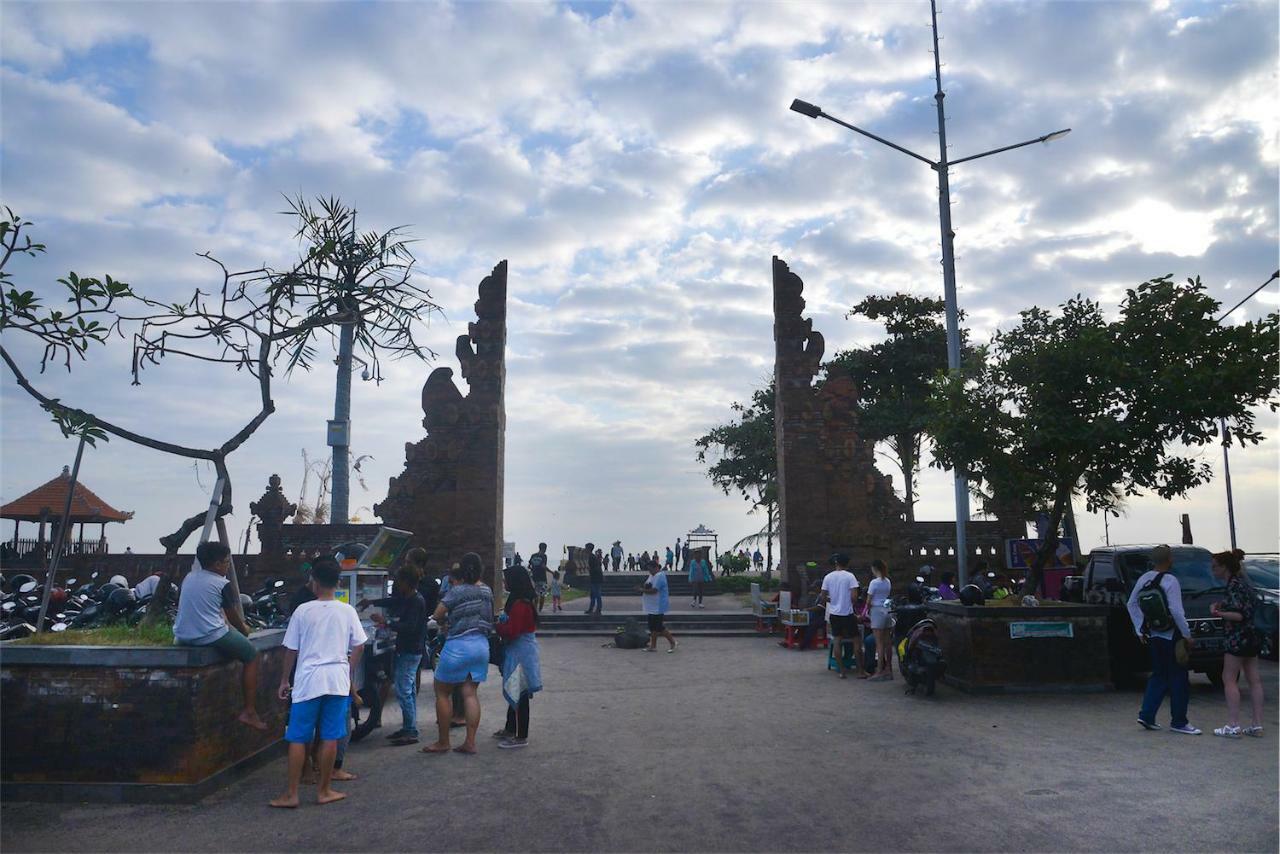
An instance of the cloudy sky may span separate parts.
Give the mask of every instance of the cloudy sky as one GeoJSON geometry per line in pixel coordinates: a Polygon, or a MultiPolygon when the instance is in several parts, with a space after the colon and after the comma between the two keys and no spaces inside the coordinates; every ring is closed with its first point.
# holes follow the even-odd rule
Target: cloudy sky
{"type": "MultiPolygon", "coordinates": [[[[424,283],[445,310],[421,330],[446,365],[470,315],[476,282],[500,259],[510,259],[506,522],[518,546],[619,539],[630,549],[654,548],[704,522],[732,542],[763,523],[709,485],[695,461],[691,442],[766,379],[772,367],[770,255],[781,255],[806,279],[809,307],[831,350],[873,340],[878,329],[842,316],[862,295],[900,290],[940,294],[936,190],[928,167],[838,128],[787,111],[794,97],[936,157],[927,3],[886,3],[110,3],[4,2],[0,47],[0,201],[36,223],[48,257],[10,265],[22,285],[52,295],[57,275],[110,273],[152,296],[175,299],[216,281],[204,250],[239,268],[287,264],[296,254],[280,194],[337,195],[358,207],[365,227],[410,226],[424,283]]],[[[982,339],[1030,304],[1053,305],[1082,292],[1114,309],[1125,288],[1157,275],[1199,276],[1229,305],[1277,268],[1277,19],[1275,3],[943,2],[941,21],[953,158],[1071,126],[1069,138],[955,168],[953,186],[960,303],[982,339]]],[[[182,443],[214,447],[233,431],[257,393],[249,378],[170,363],[129,387],[127,342],[115,341],[83,363],[39,378],[50,395],[182,443]]],[[[86,456],[83,479],[106,499],[138,517],[108,532],[115,549],[155,550],[155,540],[205,504],[210,472],[115,439],[86,456]]],[[[324,455],[324,422],[332,410],[332,366],[277,387],[278,413],[231,461],[238,494],[232,534],[247,525],[247,504],[275,471],[295,498],[302,479],[301,451],[324,455]]],[[[403,443],[422,437],[419,388],[432,366],[403,362],[388,366],[384,384],[355,383],[354,453],[372,455],[351,504],[365,519],[403,463],[403,443]]],[[[2,496],[7,501],[56,474],[75,452],[7,374],[3,379],[2,496]]],[[[1198,542],[1226,544],[1224,486],[1218,480],[1176,503],[1138,498],[1110,528],[1113,542],[1176,539],[1178,514],[1190,512],[1198,542]]],[[[1232,456],[1241,544],[1250,551],[1276,549],[1278,429],[1267,414],[1268,443],[1232,456]]],[[[918,518],[951,519],[948,477],[927,472],[918,518]]],[[[1236,316],[1254,316],[1277,306],[1275,285],[1236,316]]],[[[1103,542],[1101,519],[1080,517],[1086,547],[1103,542]]],[[[1220,470],[1218,448],[1203,453],[1220,470]]]]}

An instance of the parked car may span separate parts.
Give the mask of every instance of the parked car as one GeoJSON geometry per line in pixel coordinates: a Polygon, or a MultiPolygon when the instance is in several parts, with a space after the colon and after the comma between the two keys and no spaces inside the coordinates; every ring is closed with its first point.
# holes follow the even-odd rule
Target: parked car
{"type": "MultiPolygon", "coordinates": [[[[1155,545],[1126,545],[1098,548],[1091,552],[1083,574],[1064,586],[1064,598],[1071,597],[1087,603],[1109,605],[1108,629],[1112,674],[1117,685],[1132,684],[1137,676],[1150,671],[1150,659],[1148,649],[1135,635],[1125,603],[1138,579],[1152,567],[1149,555],[1155,545]]],[[[1221,598],[1226,588],[1211,573],[1211,551],[1198,546],[1173,546],[1173,573],[1181,586],[1184,611],[1196,645],[1190,655],[1189,670],[1205,674],[1216,686],[1221,686],[1224,643],[1225,639],[1221,619],[1210,615],[1210,605],[1221,598]]]]}
{"type": "Polygon", "coordinates": [[[1280,556],[1273,554],[1250,554],[1243,560],[1243,568],[1254,591],[1255,599],[1254,623],[1263,636],[1262,656],[1275,660],[1280,649],[1280,637],[1278,633],[1280,622],[1280,556]]]}

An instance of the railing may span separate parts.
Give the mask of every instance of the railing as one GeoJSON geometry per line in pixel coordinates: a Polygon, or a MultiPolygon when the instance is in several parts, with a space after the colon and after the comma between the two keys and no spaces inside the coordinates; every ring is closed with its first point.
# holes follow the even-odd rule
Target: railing
{"type": "MultiPolygon", "coordinates": [[[[7,566],[42,566],[47,562],[53,551],[53,542],[29,538],[20,538],[0,543],[0,564],[7,566]]],[[[108,543],[104,538],[97,541],[73,541],[64,544],[62,554],[66,556],[101,556],[109,553],[108,543]]]]}

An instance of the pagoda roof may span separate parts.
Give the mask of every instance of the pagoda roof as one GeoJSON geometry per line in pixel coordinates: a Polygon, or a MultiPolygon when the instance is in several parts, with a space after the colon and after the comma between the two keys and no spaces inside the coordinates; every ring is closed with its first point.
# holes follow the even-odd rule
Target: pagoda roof
{"type": "MultiPolygon", "coordinates": [[[[59,520],[65,506],[71,480],[69,467],[64,467],[60,475],[19,498],[0,507],[0,518],[34,522],[59,520]]],[[[77,482],[72,500],[70,523],[90,523],[125,522],[134,517],[134,512],[116,510],[100,498],[82,482],[77,482]]]]}

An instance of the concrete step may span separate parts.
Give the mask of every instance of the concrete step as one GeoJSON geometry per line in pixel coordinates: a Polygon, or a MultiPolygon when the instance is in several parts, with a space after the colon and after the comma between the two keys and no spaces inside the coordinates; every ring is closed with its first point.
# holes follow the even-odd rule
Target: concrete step
{"type": "MultiPolygon", "coordinates": [[[[745,629],[735,628],[703,628],[691,629],[676,625],[668,625],[678,640],[701,637],[730,638],[751,638],[768,637],[757,632],[752,628],[745,629]]],[[[573,628],[562,627],[546,629],[539,628],[537,635],[541,638],[591,637],[612,638],[616,633],[616,627],[602,628],[573,628]]]]}

